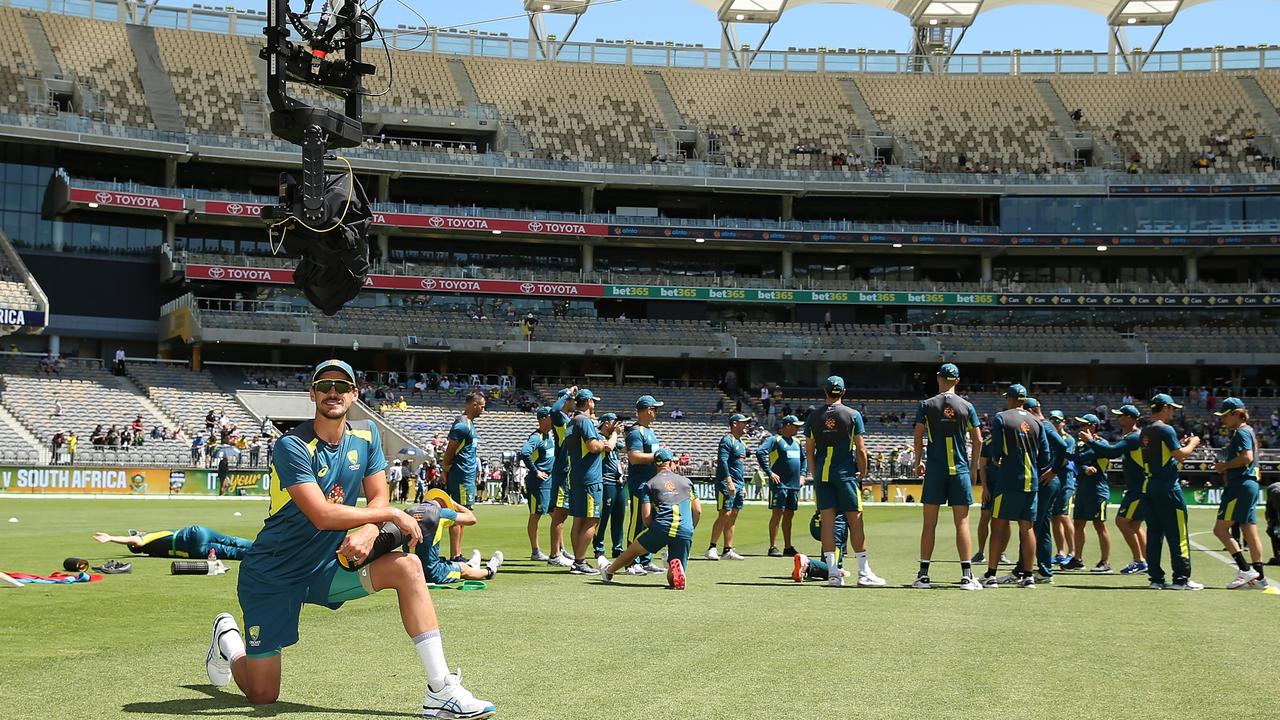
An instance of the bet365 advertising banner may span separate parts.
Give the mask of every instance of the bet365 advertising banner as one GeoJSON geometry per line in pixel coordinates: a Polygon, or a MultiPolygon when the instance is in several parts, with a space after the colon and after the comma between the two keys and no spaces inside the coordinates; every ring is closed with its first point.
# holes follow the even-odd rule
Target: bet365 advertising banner
{"type": "Polygon", "coordinates": [[[211,470],[193,469],[57,466],[47,467],[25,466],[0,466],[0,494],[31,494],[54,493],[62,494],[159,495],[268,495],[269,474],[262,470],[230,472],[224,487],[219,492],[217,472],[211,470]]]}

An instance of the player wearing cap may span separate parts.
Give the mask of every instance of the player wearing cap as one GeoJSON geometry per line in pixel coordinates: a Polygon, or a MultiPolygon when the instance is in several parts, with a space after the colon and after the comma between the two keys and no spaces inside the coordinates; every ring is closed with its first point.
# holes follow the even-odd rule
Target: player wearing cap
{"type": "MultiPolygon", "coordinates": [[[[636,422],[626,434],[625,443],[628,458],[627,489],[630,506],[630,517],[628,539],[632,543],[646,528],[642,518],[641,487],[658,473],[654,458],[657,451],[663,447],[650,426],[656,418],[657,409],[665,404],[650,395],[642,395],[636,401],[636,422]]],[[[631,575],[657,574],[667,571],[653,563],[651,554],[643,551],[626,570],[631,575]]]]}
{"type": "Polygon", "coordinates": [[[542,406],[535,410],[539,428],[529,435],[516,457],[527,469],[525,483],[530,513],[527,528],[531,551],[530,559],[534,561],[545,561],[551,559],[540,550],[538,539],[538,525],[541,517],[548,513],[551,499],[550,476],[555,456],[555,442],[551,418],[553,407],[542,406]]]}
{"type": "Polygon", "coordinates": [[[565,446],[571,415],[564,411],[564,406],[573,401],[579,391],[577,385],[559,391],[558,398],[552,406],[552,430],[556,445],[549,492],[551,521],[549,530],[550,558],[547,562],[548,566],[571,567],[573,563],[571,557],[564,551],[563,530],[568,514],[568,492],[569,460],[565,446]]]}
{"type": "Polygon", "coordinates": [[[1249,416],[1243,401],[1235,397],[1227,397],[1220,405],[1216,415],[1221,417],[1230,437],[1226,449],[1226,461],[1215,464],[1214,471],[1223,475],[1226,482],[1213,531],[1230,553],[1238,568],[1237,576],[1227,585],[1228,589],[1251,588],[1264,588],[1268,585],[1264,575],[1261,540],[1258,533],[1255,510],[1260,497],[1258,453],[1260,446],[1255,432],[1248,422],[1249,416]],[[1231,533],[1233,524],[1238,526],[1249,547],[1252,564],[1246,562],[1240,545],[1231,533]]]}
{"type": "Polygon", "coordinates": [[[599,421],[602,435],[607,422],[613,425],[617,436],[614,444],[602,456],[603,493],[600,514],[600,521],[594,536],[593,548],[597,558],[605,555],[605,539],[607,533],[611,541],[610,548],[612,557],[616,557],[623,552],[627,509],[626,504],[626,490],[617,452],[625,448],[625,442],[622,437],[617,415],[611,412],[602,414],[599,421]]]}
{"type": "Polygon", "coordinates": [[[603,454],[614,449],[617,439],[616,415],[597,426],[593,415],[597,397],[588,389],[581,389],[575,397],[576,412],[571,420],[565,445],[570,467],[569,484],[569,514],[574,518],[570,535],[575,562],[569,571],[574,574],[597,574],[598,570],[586,561],[586,552],[592,545],[601,514],[603,498],[603,454]]]}
{"type": "Polygon", "coordinates": [[[344,603],[390,587],[396,589],[402,622],[423,664],[427,680],[422,712],[430,717],[486,718],[496,710],[492,704],[475,698],[450,671],[443,654],[438,623],[419,559],[403,551],[382,554],[353,572],[340,569],[339,554],[358,565],[368,559],[383,523],[393,523],[405,536],[411,549],[423,540],[421,527],[413,517],[391,506],[384,474],[387,466],[376,425],[366,421],[348,421],[347,412],[356,399],[355,375],[348,364],[337,359],[320,363],[313,372],[309,396],[315,407],[314,419],[302,423],[281,438],[273,451],[268,515],[240,569],[237,591],[247,631],[247,642],[229,613],[216,617],[206,660],[207,675],[215,687],[224,687],[233,678],[252,704],[271,704],[278,698],[281,681],[281,651],[298,641],[298,620],[303,603],[337,609],[344,603]],[[362,492],[368,499],[365,507],[356,506],[362,492]]]}
{"type": "Polygon", "coordinates": [[[794,513],[798,507],[798,495],[808,473],[807,460],[803,445],[796,439],[797,430],[805,424],[794,415],[787,415],[782,418],[779,433],[770,437],[760,444],[756,452],[756,459],[759,467],[769,480],[771,517],[769,523],[769,546],[768,555],[772,557],[794,556],[796,551],[792,544],[792,530],[794,513]],[[776,543],[779,525],[782,525],[785,551],[779,551],[776,543]]]}
{"type": "Polygon", "coordinates": [[[717,517],[712,527],[710,544],[705,556],[708,560],[719,560],[721,556],[717,552],[717,543],[722,533],[724,538],[724,560],[745,560],[733,548],[737,517],[745,502],[745,465],[744,460],[748,450],[742,439],[749,420],[744,414],[736,413],[729,418],[730,430],[720,440],[717,453],[716,476],[717,517]]]}
{"type": "Polygon", "coordinates": [[[1015,383],[1004,392],[1008,409],[995,415],[992,421],[992,441],[988,452],[996,468],[996,476],[991,537],[991,550],[988,556],[988,569],[982,581],[984,587],[995,587],[1003,581],[1017,583],[1020,587],[1035,588],[1035,579],[1031,569],[1036,562],[1036,540],[1033,527],[1036,516],[1039,486],[1052,478],[1051,457],[1045,430],[1040,421],[1023,407],[1027,400],[1025,387],[1015,383]],[[1012,575],[1001,579],[997,578],[998,561],[1011,538],[1010,522],[1017,522],[1019,531],[1020,557],[1012,575]]]}
{"type": "MultiPolygon", "coordinates": [[[[1063,438],[1053,420],[1046,419],[1037,400],[1030,397],[1023,406],[1041,423],[1049,450],[1049,469],[1041,476],[1037,494],[1035,519],[1033,527],[1036,535],[1036,582],[1048,584],[1052,583],[1054,571],[1053,552],[1054,547],[1053,526],[1054,511],[1061,501],[1064,485],[1063,479],[1069,468],[1069,446],[1067,440],[1063,438]]],[[[1061,418],[1062,412],[1054,411],[1061,418]]]]}
{"type": "Polygon", "coordinates": [[[672,471],[673,454],[669,449],[661,448],[653,453],[656,474],[640,485],[638,490],[641,514],[645,527],[624,553],[610,564],[601,556],[597,561],[603,582],[612,582],[615,575],[624,568],[633,567],[632,563],[641,555],[655,553],[665,548],[668,554],[667,582],[669,587],[680,590],[685,588],[689,556],[694,530],[701,517],[701,506],[688,479],[672,471]]]}
{"type": "Polygon", "coordinates": [[[1142,488],[1147,478],[1147,473],[1142,457],[1138,421],[1141,414],[1134,405],[1128,404],[1111,411],[1116,418],[1123,436],[1114,443],[1108,443],[1098,436],[1095,428],[1082,430],[1080,436],[1099,458],[1114,460],[1121,457],[1125,486],[1117,513],[1116,524],[1131,551],[1133,560],[1119,571],[1126,575],[1146,572],[1148,568],[1146,557],[1146,535],[1141,527],[1146,515],[1146,507],[1142,498],[1142,488]]]}
{"type": "MultiPolygon", "coordinates": [[[[1075,555],[1061,567],[1065,570],[1085,569],[1083,558],[1086,545],[1085,527],[1091,522],[1098,537],[1100,557],[1099,562],[1089,570],[1098,573],[1107,573],[1112,570],[1109,563],[1110,537],[1106,522],[1106,512],[1110,495],[1110,487],[1106,475],[1111,460],[1100,456],[1088,443],[1080,441],[1075,444],[1074,461],[1077,480],[1077,490],[1072,515],[1075,555]]],[[[1087,414],[1074,420],[1082,426],[1082,432],[1095,433],[1101,421],[1096,415],[1087,414]]]]}
{"type": "Polygon", "coordinates": [[[1063,566],[1071,563],[1076,554],[1074,536],[1071,526],[1071,515],[1077,488],[1077,477],[1078,471],[1075,461],[1076,439],[1068,432],[1065,414],[1059,410],[1050,411],[1049,420],[1054,436],[1062,442],[1067,460],[1064,469],[1059,475],[1061,490],[1050,509],[1050,517],[1054,546],[1058,551],[1052,558],[1052,565],[1063,566]]]}
{"type": "Polygon", "coordinates": [[[913,588],[930,589],[929,567],[935,544],[936,526],[941,505],[946,504],[951,507],[961,568],[960,588],[966,590],[981,590],[982,586],[973,578],[971,566],[972,549],[968,519],[972,490],[969,468],[977,465],[983,442],[977,414],[974,406],[956,394],[955,389],[959,379],[959,368],[950,362],[941,366],[937,374],[938,394],[919,404],[915,420],[913,453],[916,459],[916,476],[923,478],[921,497],[923,506],[923,524],[920,542],[920,565],[913,588]],[[927,458],[924,441],[928,435],[927,458]]]}
{"type": "Polygon", "coordinates": [[[1174,411],[1182,407],[1166,394],[1158,394],[1150,400],[1152,422],[1140,432],[1141,454],[1148,478],[1142,489],[1142,497],[1148,504],[1148,533],[1146,551],[1151,589],[1200,590],[1203,586],[1191,580],[1191,562],[1187,524],[1187,509],[1179,475],[1179,463],[1189,457],[1199,445],[1199,437],[1190,435],[1180,441],[1173,427],[1174,411]],[[1169,546],[1173,584],[1165,584],[1165,573],[1161,563],[1162,543],[1169,546]]]}
{"type": "MultiPolygon", "coordinates": [[[[843,378],[831,375],[825,382],[826,405],[822,408],[814,408],[806,422],[806,451],[808,465],[813,474],[817,506],[821,514],[821,526],[823,562],[832,567],[836,567],[835,518],[837,514],[844,515],[849,528],[850,539],[859,567],[858,586],[883,586],[886,582],[872,571],[867,557],[859,472],[865,472],[868,463],[864,440],[865,428],[862,414],[843,404],[845,385],[843,378]]],[[[844,577],[834,573],[828,582],[837,588],[844,585],[844,577]]]]}
{"type": "MultiPolygon", "coordinates": [[[[441,461],[441,469],[446,478],[446,488],[451,498],[460,506],[470,508],[476,497],[476,486],[480,468],[478,457],[477,437],[473,423],[485,411],[486,401],[484,393],[475,389],[465,396],[463,413],[455,419],[448,437],[448,442],[441,461]]],[[[461,554],[463,527],[456,524],[449,528],[451,560],[455,562],[464,562],[461,554]]]]}

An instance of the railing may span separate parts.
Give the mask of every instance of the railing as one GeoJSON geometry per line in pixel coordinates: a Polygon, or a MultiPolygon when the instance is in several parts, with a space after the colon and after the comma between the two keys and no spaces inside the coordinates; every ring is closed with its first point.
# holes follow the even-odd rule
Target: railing
{"type": "MultiPolygon", "coordinates": [[[[1021,75],[1040,74],[1131,74],[1127,59],[1107,53],[1065,50],[1036,50],[953,55],[949,59],[862,48],[791,48],[787,50],[756,50],[749,70],[806,73],[900,74],[928,72],[939,74],[1021,75]]],[[[739,52],[722,53],[720,48],[661,41],[554,42],[555,56],[547,57],[543,44],[502,34],[452,28],[400,26],[387,37],[394,49],[474,57],[674,68],[731,69],[739,52]]],[[[4,6],[117,22],[144,22],[150,26],[261,38],[266,24],[263,12],[229,8],[156,6],[131,18],[115,0],[4,0],[4,6]]],[[[1280,47],[1271,45],[1252,47],[1216,47],[1152,53],[1141,67],[1143,73],[1218,72],[1280,68],[1280,47]]]]}
{"type": "MultiPolygon", "coordinates": [[[[427,164],[481,170],[521,170],[576,174],[684,178],[692,180],[728,180],[893,185],[1017,187],[1105,186],[1112,183],[1127,185],[1233,185],[1274,182],[1280,177],[1280,172],[1185,174],[1127,174],[1095,167],[1057,174],[1047,173],[996,174],[932,172],[899,167],[872,168],[865,170],[792,170],[731,167],[698,162],[633,164],[514,157],[499,153],[447,153],[427,147],[388,149],[371,138],[364,145],[341,151],[352,160],[405,163],[414,166],[408,170],[424,171],[427,164]]],[[[0,113],[0,126],[23,129],[39,128],[93,137],[112,138],[176,145],[172,152],[188,154],[199,148],[217,148],[298,155],[297,146],[275,139],[185,134],[105,123],[81,117],[62,115],[53,116],[0,113]]]]}

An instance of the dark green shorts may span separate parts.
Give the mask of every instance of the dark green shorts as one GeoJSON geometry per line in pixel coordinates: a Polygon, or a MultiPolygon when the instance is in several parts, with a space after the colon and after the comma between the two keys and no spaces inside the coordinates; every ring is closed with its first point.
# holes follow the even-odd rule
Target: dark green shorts
{"type": "Polygon", "coordinates": [[[1032,521],[1036,519],[1038,491],[1003,490],[995,498],[993,502],[993,516],[998,519],[1012,521],[1032,521]]]}
{"type": "Polygon", "coordinates": [[[302,604],[311,604],[337,609],[345,602],[364,597],[374,592],[368,566],[354,572],[341,569],[335,556],[315,574],[301,582],[286,586],[273,586],[255,581],[242,572],[238,579],[237,593],[242,610],[247,653],[248,657],[269,657],[280,653],[282,649],[298,642],[298,622],[302,604]]]}

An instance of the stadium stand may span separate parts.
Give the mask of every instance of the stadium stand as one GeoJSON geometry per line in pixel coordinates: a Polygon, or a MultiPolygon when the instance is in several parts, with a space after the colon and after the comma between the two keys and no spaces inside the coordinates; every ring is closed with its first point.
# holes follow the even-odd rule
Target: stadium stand
{"type": "Polygon", "coordinates": [[[208,373],[157,363],[133,362],[128,364],[127,373],[163,411],[179,422],[188,436],[204,431],[206,413],[223,411],[241,434],[258,435],[259,421],[232,396],[224,392],[208,373]]]}
{"type": "Polygon", "coordinates": [[[36,369],[34,360],[23,356],[11,357],[0,358],[0,372],[6,388],[2,402],[20,423],[44,443],[60,432],[72,431],[80,438],[80,456],[87,462],[135,462],[143,464],[161,464],[167,462],[181,462],[189,455],[185,441],[152,440],[149,433],[153,426],[176,427],[175,421],[153,411],[127,380],[113,376],[101,368],[71,362],[58,372],[44,373],[36,369]],[[89,439],[96,426],[124,428],[138,416],[142,417],[146,433],[142,447],[122,447],[117,451],[94,451],[89,439]],[[61,416],[53,416],[55,401],[62,403],[61,416]]]}
{"type": "Polygon", "coordinates": [[[1252,169],[1243,158],[1244,130],[1259,127],[1260,121],[1239,83],[1231,75],[1207,76],[1184,74],[1172,77],[1149,74],[1142,77],[1053,77],[1052,82],[1067,107],[1083,109],[1082,126],[1115,139],[1123,157],[1130,158],[1136,152],[1138,166],[1147,171],[1184,173],[1193,171],[1193,162],[1212,150],[1218,158],[1205,172],[1242,172],[1252,169]],[[1211,146],[1210,138],[1219,132],[1230,139],[1227,149],[1211,146]]]}
{"type": "Polygon", "coordinates": [[[97,98],[110,122],[149,128],[154,126],[139,76],[139,71],[123,24],[102,22],[53,13],[40,13],[39,17],[49,38],[50,44],[64,73],[74,73],[78,82],[87,83],[96,90],[97,98]]]}
{"type": "Polygon", "coordinates": [[[1007,172],[1015,167],[1025,171],[1052,164],[1052,154],[1048,146],[1048,135],[1054,123],[1048,109],[1029,81],[1023,78],[881,76],[870,74],[855,79],[880,126],[887,131],[906,134],[935,165],[945,171],[964,170],[966,166],[978,171],[984,165],[1007,172]],[[965,156],[967,163],[958,162],[961,155],[965,156]]]}
{"type": "Polygon", "coordinates": [[[0,9],[0,99],[8,109],[26,109],[28,99],[27,94],[26,79],[36,75],[38,71],[35,53],[21,24],[19,10],[4,7],[0,9]]]}
{"type": "Polygon", "coordinates": [[[162,61],[167,68],[187,126],[194,132],[216,135],[245,136],[260,136],[265,128],[260,126],[255,133],[246,128],[244,104],[261,104],[260,80],[250,58],[258,50],[259,42],[235,36],[157,28],[155,34],[162,61]]]}
{"type": "Polygon", "coordinates": [[[0,280],[0,307],[22,310],[38,310],[38,304],[24,283],[10,280],[0,280]]]}
{"type": "Polygon", "coordinates": [[[36,462],[40,456],[39,449],[32,444],[4,419],[0,418],[0,461],[7,462],[36,462]]]}
{"type": "Polygon", "coordinates": [[[651,130],[653,119],[662,115],[656,99],[638,70],[622,67],[467,59],[465,63],[481,100],[495,104],[504,116],[512,118],[527,132],[535,156],[591,161],[606,161],[636,164],[647,163],[655,153],[656,146],[651,130]]]}
{"type": "Polygon", "coordinates": [[[831,153],[850,154],[850,132],[856,129],[854,113],[831,75],[796,75],[668,70],[662,73],[681,112],[705,132],[715,132],[729,165],[740,161],[747,167],[802,169],[831,169],[831,153]],[[816,145],[823,153],[799,154],[792,151],[799,145],[816,145]],[[736,125],[743,132],[736,136],[730,133],[736,125]]]}

